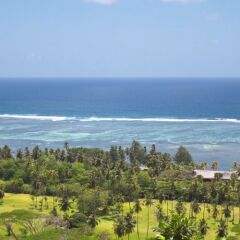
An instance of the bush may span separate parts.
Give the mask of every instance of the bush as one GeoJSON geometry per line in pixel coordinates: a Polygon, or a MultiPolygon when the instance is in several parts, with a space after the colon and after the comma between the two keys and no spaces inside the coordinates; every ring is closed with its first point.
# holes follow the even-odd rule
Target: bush
{"type": "Polygon", "coordinates": [[[56,196],[57,194],[57,192],[58,190],[56,185],[50,185],[46,187],[46,195],[51,196],[56,196]]]}
{"type": "Polygon", "coordinates": [[[83,235],[89,235],[89,236],[93,234],[93,230],[89,225],[85,224],[81,224],[81,226],[79,226],[79,232],[83,235]]]}
{"type": "Polygon", "coordinates": [[[97,237],[97,240],[110,240],[111,238],[111,236],[109,232],[105,231],[100,233],[99,233],[97,237]]]}
{"type": "Polygon", "coordinates": [[[87,222],[87,216],[85,214],[81,213],[74,213],[69,219],[69,228],[79,228],[79,227],[83,225],[81,224],[86,224],[87,222]]]}
{"type": "Polygon", "coordinates": [[[6,192],[13,193],[22,193],[24,189],[23,187],[24,183],[22,179],[13,179],[13,180],[6,182],[5,189],[6,192]]]}
{"type": "Polygon", "coordinates": [[[31,185],[27,184],[23,184],[22,189],[23,189],[23,193],[27,194],[31,194],[32,193],[32,189],[31,185]]]}

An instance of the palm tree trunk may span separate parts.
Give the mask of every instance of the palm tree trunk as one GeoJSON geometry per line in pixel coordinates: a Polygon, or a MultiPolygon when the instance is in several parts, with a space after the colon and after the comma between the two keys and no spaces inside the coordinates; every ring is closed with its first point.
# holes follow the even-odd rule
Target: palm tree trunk
{"type": "Polygon", "coordinates": [[[189,204],[189,219],[191,216],[191,201],[189,204]]]}
{"type": "Polygon", "coordinates": [[[240,223],[240,205],[239,207],[239,225],[240,223]]]}
{"type": "Polygon", "coordinates": [[[150,212],[150,208],[148,205],[148,213],[147,226],[147,230],[146,239],[148,239],[149,229],[149,222],[150,212]]]}
{"type": "Polygon", "coordinates": [[[167,201],[167,218],[168,216],[168,199],[167,201]]]}
{"type": "Polygon", "coordinates": [[[36,205],[35,205],[37,209],[38,205],[38,196],[36,196],[36,205]]]}
{"type": "Polygon", "coordinates": [[[235,218],[235,207],[233,205],[233,215],[232,222],[234,226],[235,218]]]}
{"type": "Polygon", "coordinates": [[[221,206],[220,210],[221,208],[221,221],[223,217],[222,205],[223,204],[219,205],[221,206]]]}
{"type": "Polygon", "coordinates": [[[44,201],[44,196],[42,196],[42,199],[41,210],[42,212],[44,201]]]}
{"type": "Polygon", "coordinates": [[[137,232],[138,240],[140,240],[139,231],[139,224],[138,211],[137,214],[137,232]]]}
{"type": "Polygon", "coordinates": [[[204,204],[203,215],[203,219],[205,219],[205,201],[204,204]]]}
{"type": "Polygon", "coordinates": [[[54,196],[52,196],[52,208],[53,210],[55,206],[54,205],[54,196]]]}

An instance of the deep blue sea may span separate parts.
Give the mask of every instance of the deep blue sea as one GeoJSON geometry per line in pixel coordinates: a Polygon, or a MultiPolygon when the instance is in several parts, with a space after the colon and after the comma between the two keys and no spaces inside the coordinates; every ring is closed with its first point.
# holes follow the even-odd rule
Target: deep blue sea
{"type": "Polygon", "coordinates": [[[233,161],[240,161],[240,79],[48,79],[0,79],[0,145],[8,144],[15,149],[21,147],[38,145],[42,146],[61,147],[66,140],[73,146],[91,146],[108,148],[112,145],[129,145],[133,139],[149,146],[156,142],[159,151],[166,151],[174,154],[178,146],[183,145],[189,149],[196,161],[219,161],[221,169],[229,169],[233,161]]]}

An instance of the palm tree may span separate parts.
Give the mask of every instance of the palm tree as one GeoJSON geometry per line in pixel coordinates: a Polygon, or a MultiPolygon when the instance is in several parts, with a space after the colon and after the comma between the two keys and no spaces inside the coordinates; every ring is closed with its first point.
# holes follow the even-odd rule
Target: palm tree
{"type": "Polygon", "coordinates": [[[68,197],[67,196],[63,196],[61,200],[60,198],[59,205],[60,209],[64,212],[68,211],[71,207],[71,204],[68,197]]]}
{"type": "Polygon", "coordinates": [[[166,205],[167,211],[167,217],[168,219],[169,211],[168,199],[165,198],[167,197],[164,197],[166,202],[167,207],[166,205]]]}
{"type": "Polygon", "coordinates": [[[207,208],[208,218],[210,214],[211,213],[211,209],[209,205],[207,203],[207,208]]]}
{"type": "Polygon", "coordinates": [[[213,161],[211,165],[211,169],[215,171],[218,169],[218,163],[215,161],[213,161]]]}
{"type": "Polygon", "coordinates": [[[203,208],[203,219],[205,219],[205,215],[206,207],[206,203],[204,199],[203,208]]]}
{"type": "Polygon", "coordinates": [[[89,216],[87,220],[88,225],[92,228],[94,229],[99,223],[100,221],[96,218],[97,217],[93,214],[89,216]]]}
{"type": "Polygon", "coordinates": [[[233,203],[232,210],[232,220],[231,221],[234,226],[235,223],[235,205],[234,204],[236,203],[233,203]]]}
{"type": "Polygon", "coordinates": [[[145,200],[145,204],[147,207],[147,211],[148,209],[147,214],[148,214],[147,219],[147,226],[146,239],[148,239],[149,229],[150,214],[150,208],[152,204],[152,199],[150,195],[147,195],[145,200]]]}
{"type": "Polygon", "coordinates": [[[31,155],[30,151],[28,147],[26,147],[24,151],[24,155],[25,159],[29,159],[31,155]]]}
{"type": "Polygon", "coordinates": [[[23,153],[21,149],[18,149],[16,155],[16,159],[21,160],[23,159],[23,153]]]}
{"type": "Polygon", "coordinates": [[[201,219],[199,225],[199,231],[203,237],[206,235],[209,228],[205,219],[201,219]]]}
{"type": "Polygon", "coordinates": [[[114,221],[114,232],[117,236],[119,240],[120,239],[126,234],[125,224],[124,217],[121,215],[119,215],[114,221]]]}
{"type": "Polygon", "coordinates": [[[122,214],[123,216],[123,203],[118,201],[115,205],[115,210],[117,214],[122,214]]]}
{"type": "Polygon", "coordinates": [[[201,210],[200,206],[198,202],[194,201],[191,205],[192,213],[195,213],[195,221],[197,216],[197,215],[201,210]]]}
{"type": "Polygon", "coordinates": [[[217,205],[215,204],[213,208],[213,215],[212,215],[214,219],[218,219],[217,218],[219,214],[219,211],[217,205]]]}
{"type": "Polygon", "coordinates": [[[68,142],[64,142],[64,148],[67,152],[69,149],[69,143],[68,142]]]}
{"type": "Polygon", "coordinates": [[[203,162],[203,164],[202,165],[204,170],[207,170],[208,168],[208,163],[207,162],[203,162]]]}
{"type": "Polygon", "coordinates": [[[164,219],[165,218],[162,206],[159,204],[156,206],[156,217],[158,221],[158,222],[164,219]]]}
{"type": "Polygon", "coordinates": [[[1,150],[1,157],[5,160],[13,158],[12,157],[11,149],[10,149],[8,145],[5,145],[1,150]]]}
{"type": "Polygon", "coordinates": [[[215,173],[214,178],[215,181],[218,182],[220,181],[222,177],[222,173],[217,173],[219,172],[215,173]]]}
{"type": "Polygon", "coordinates": [[[239,215],[238,213],[239,217],[239,225],[240,223],[240,183],[238,183],[236,187],[237,191],[237,199],[238,207],[239,215]]]}
{"type": "Polygon", "coordinates": [[[229,205],[225,205],[227,206],[223,209],[223,211],[225,218],[226,220],[227,218],[227,223],[228,225],[228,220],[231,216],[231,211],[229,207],[229,205]]]}
{"type": "Polygon", "coordinates": [[[39,159],[41,155],[41,150],[37,144],[33,149],[32,152],[32,158],[35,160],[39,159]]]}
{"type": "Polygon", "coordinates": [[[176,205],[176,211],[178,215],[183,216],[185,214],[186,210],[186,209],[182,201],[180,200],[179,199],[176,205]]]}
{"type": "Polygon", "coordinates": [[[238,171],[239,165],[237,162],[234,162],[232,166],[232,171],[238,171]]]}
{"type": "Polygon", "coordinates": [[[135,221],[131,212],[128,212],[124,218],[125,224],[125,229],[126,233],[128,236],[128,240],[129,240],[129,237],[132,232],[133,232],[136,224],[136,221],[135,221]]]}
{"type": "Polygon", "coordinates": [[[171,206],[171,210],[173,213],[174,208],[173,210],[174,206],[174,202],[173,202],[176,190],[176,187],[173,180],[171,180],[169,188],[169,194],[168,194],[171,200],[171,204],[172,202],[171,206]]]}
{"type": "Polygon", "coordinates": [[[136,214],[137,218],[137,223],[136,221],[137,227],[137,232],[138,240],[140,240],[139,231],[139,218],[138,220],[139,215],[138,217],[140,211],[142,210],[140,201],[139,200],[138,198],[135,202],[133,209],[136,214]]]}
{"type": "Polygon", "coordinates": [[[228,228],[225,220],[220,220],[219,225],[218,223],[217,235],[220,239],[221,238],[227,237],[228,233],[228,228]]]}
{"type": "Polygon", "coordinates": [[[233,189],[234,190],[235,190],[236,184],[238,180],[238,174],[236,173],[232,173],[231,176],[231,185],[233,189]]]}

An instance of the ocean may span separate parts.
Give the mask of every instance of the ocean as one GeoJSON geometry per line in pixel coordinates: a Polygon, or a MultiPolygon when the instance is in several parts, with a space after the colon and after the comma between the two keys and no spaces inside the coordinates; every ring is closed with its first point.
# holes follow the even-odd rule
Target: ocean
{"type": "Polygon", "coordinates": [[[195,161],[199,162],[204,161],[218,161],[221,169],[230,169],[233,162],[240,161],[240,79],[151,79],[134,79],[0,79],[0,145],[8,144],[15,150],[21,147],[38,145],[42,147],[62,147],[64,142],[68,141],[71,146],[80,146],[108,148],[112,145],[128,146],[133,140],[137,140],[148,147],[155,143],[159,151],[174,153],[180,145],[187,147],[191,153],[195,161]]]}

